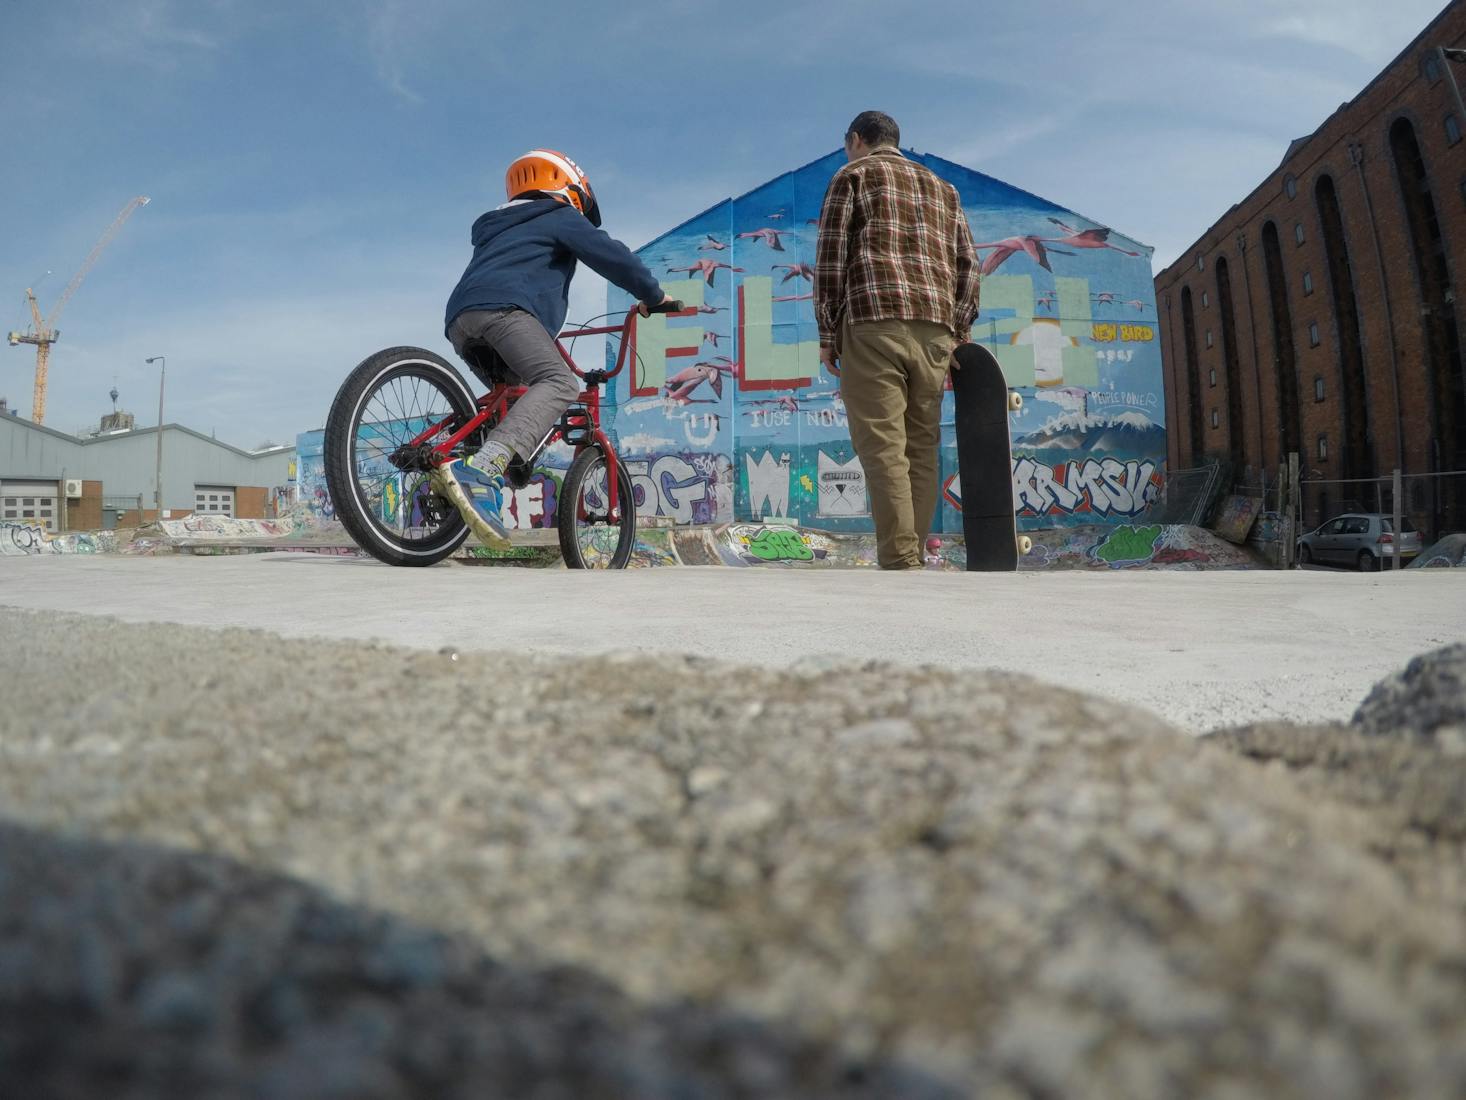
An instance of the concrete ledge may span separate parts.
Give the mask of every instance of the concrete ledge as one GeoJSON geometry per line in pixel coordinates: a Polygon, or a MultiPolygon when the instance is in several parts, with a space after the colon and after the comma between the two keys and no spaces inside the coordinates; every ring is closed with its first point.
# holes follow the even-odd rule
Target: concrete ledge
{"type": "MultiPolygon", "coordinates": [[[[91,553],[226,555],[286,550],[340,556],[363,555],[338,522],[297,515],[268,520],[207,516],[162,521],[131,531],[49,534],[32,525],[0,524],[0,554],[91,553]]],[[[697,566],[808,568],[875,568],[876,544],[873,534],[834,532],[773,521],[696,526],[640,525],[630,567],[697,566]]],[[[1033,540],[1032,550],[1019,561],[1021,570],[1082,569],[1248,569],[1269,567],[1260,553],[1251,547],[1234,545],[1200,527],[1157,525],[1093,525],[1026,532],[1033,540]]],[[[510,533],[514,546],[503,552],[469,542],[452,556],[463,563],[551,567],[561,564],[557,532],[546,527],[510,533]]],[[[966,551],[961,536],[943,535],[940,547],[928,559],[929,569],[966,570],[966,551]]]]}

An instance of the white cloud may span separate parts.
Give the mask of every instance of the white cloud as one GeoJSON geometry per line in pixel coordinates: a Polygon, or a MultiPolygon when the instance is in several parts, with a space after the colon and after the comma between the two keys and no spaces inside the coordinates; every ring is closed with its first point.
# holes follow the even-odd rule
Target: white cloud
{"type": "Polygon", "coordinates": [[[217,18],[230,13],[227,5],[183,5],[174,0],[133,0],[129,3],[88,7],[84,16],[65,26],[65,32],[82,51],[101,57],[126,61],[141,67],[169,70],[177,68],[197,54],[217,54],[229,36],[227,19],[217,18]]]}
{"type": "MultiPolygon", "coordinates": [[[[406,84],[403,66],[411,45],[410,19],[403,19],[409,8],[399,0],[374,0],[366,6],[365,25],[368,49],[379,77],[390,90],[406,102],[417,104],[424,102],[423,97],[406,84]]],[[[411,13],[420,18],[421,12],[411,13]]]]}

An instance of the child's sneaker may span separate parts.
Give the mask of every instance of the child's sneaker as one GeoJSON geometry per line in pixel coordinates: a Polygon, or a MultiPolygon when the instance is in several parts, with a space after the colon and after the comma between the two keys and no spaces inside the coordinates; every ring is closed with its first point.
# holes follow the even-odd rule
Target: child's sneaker
{"type": "Polygon", "coordinates": [[[454,504],[472,530],[484,545],[497,549],[508,549],[511,544],[501,516],[501,511],[505,481],[502,475],[484,472],[468,460],[458,459],[441,465],[432,470],[431,479],[434,490],[454,504]]]}

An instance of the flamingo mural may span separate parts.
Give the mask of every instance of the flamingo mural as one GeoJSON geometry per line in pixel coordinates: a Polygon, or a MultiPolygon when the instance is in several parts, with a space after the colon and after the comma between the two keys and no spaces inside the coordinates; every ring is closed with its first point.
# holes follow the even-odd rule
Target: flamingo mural
{"type": "Polygon", "coordinates": [[[1107,242],[1111,231],[1108,227],[1095,227],[1083,230],[1079,230],[1054,217],[1048,217],[1048,221],[1057,226],[1067,235],[1062,238],[1054,239],[1053,243],[1060,243],[1072,248],[1093,249],[1110,249],[1131,257],[1138,257],[1140,253],[1121,248],[1107,242]]]}
{"type": "Polygon", "coordinates": [[[988,275],[996,270],[1010,257],[1020,252],[1027,254],[1044,270],[1053,271],[1047,259],[1050,254],[1074,255],[1057,249],[1045,248],[1046,239],[1033,235],[1007,237],[998,241],[974,244],[977,250],[991,249],[995,250],[982,261],[980,270],[982,275],[988,275]]]}
{"type": "Polygon", "coordinates": [[[717,270],[724,269],[737,273],[743,273],[745,269],[725,263],[704,259],[699,259],[690,265],[683,267],[670,266],[666,269],[669,273],[676,272],[685,272],[689,274],[701,274],[709,287],[715,286],[715,278],[717,270]]]}
{"type": "MultiPolygon", "coordinates": [[[[799,399],[791,395],[784,395],[776,398],[759,399],[748,403],[751,405],[768,407],[794,413],[799,411],[799,399]]],[[[755,410],[749,409],[751,415],[755,410]]]]}
{"type": "Polygon", "coordinates": [[[711,234],[706,235],[704,243],[700,244],[697,249],[699,251],[722,251],[728,249],[728,244],[719,240],[711,234]]]}
{"type": "Polygon", "coordinates": [[[773,251],[785,251],[781,238],[789,231],[770,228],[762,228],[751,232],[737,234],[737,239],[755,239],[764,241],[773,251]]]}
{"type": "Polygon", "coordinates": [[[717,361],[700,361],[668,377],[663,393],[670,401],[680,404],[688,404],[693,393],[704,383],[709,384],[715,396],[721,398],[723,389],[722,378],[733,371],[732,361],[726,357],[717,357],[717,361]]]}
{"type": "Polygon", "coordinates": [[[808,263],[799,263],[795,264],[773,264],[774,269],[787,271],[780,284],[786,283],[796,278],[803,278],[812,282],[814,278],[814,267],[808,263]]]}

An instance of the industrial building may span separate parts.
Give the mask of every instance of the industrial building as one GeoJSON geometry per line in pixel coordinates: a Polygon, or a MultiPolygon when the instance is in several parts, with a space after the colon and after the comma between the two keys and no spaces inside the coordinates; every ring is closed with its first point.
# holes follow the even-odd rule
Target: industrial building
{"type": "Polygon", "coordinates": [[[1460,334],[1466,319],[1454,288],[1466,264],[1466,116],[1460,93],[1466,62],[1444,51],[1466,47],[1466,2],[1455,0],[1362,91],[1309,134],[1292,142],[1274,171],[1212,226],[1154,281],[1161,312],[1169,465],[1173,471],[1219,460],[1241,487],[1276,483],[1291,453],[1299,456],[1303,527],[1311,528],[1339,511],[1394,507],[1384,477],[1403,471],[1402,509],[1429,536],[1466,528],[1466,402],[1460,334]]]}
{"type": "MultiPolygon", "coordinates": [[[[86,437],[73,436],[6,412],[0,415],[0,523],[33,523],[53,532],[135,526],[157,518],[156,498],[159,428],[106,427],[113,417],[103,418],[103,430],[86,437]]],[[[162,426],[162,518],[177,518],[197,512],[247,518],[273,517],[292,492],[295,467],[295,446],[287,445],[254,452],[245,451],[175,423],[162,426]]]]}

